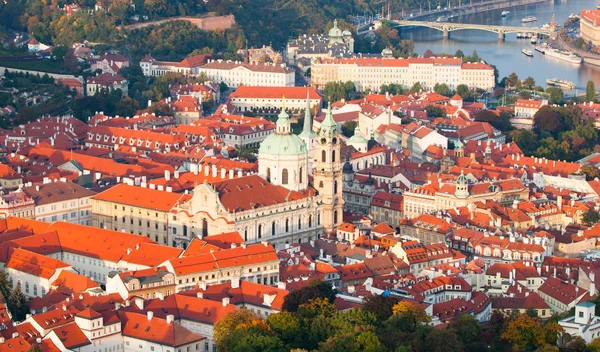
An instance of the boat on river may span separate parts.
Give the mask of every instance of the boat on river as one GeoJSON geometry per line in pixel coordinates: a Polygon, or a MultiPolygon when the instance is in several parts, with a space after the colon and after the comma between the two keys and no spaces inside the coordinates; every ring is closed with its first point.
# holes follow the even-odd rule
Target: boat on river
{"type": "Polygon", "coordinates": [[[535,22],[537,21],[537,18],[534,16],[528,16],[522,19],[522,23],[526,23],[535,22]]]}
{"type": "Polygon", "coordinates": [[[522,48],[522,53],[527,56],[529,57],[533,57],[533,51],[529,49],[525,48],[523,50],[522,48]]]}
{"type": "Polygon", "coordinates": [[[510,11],[505,11],[507,10],[503,11],[502,10],[501,16],[503,17],[507,17],[510,13],[510,11]]]}
{"type": "Polygon", "coordinates": [[[582,60],[582,58],[568,51],[566,51],[562,50],[549,47],[544,50],[545,55],[548,56],[552,57],[574,64],[581,64],[582,60]]]}
{"type": "Polygon", "coordinates": [[[575,84],[572,82],[561,79],[555,78],[551,78],[553,79],[547,79],[546,82],[549,85],[567,89],[572,90],[576,88],[575,84]]]}

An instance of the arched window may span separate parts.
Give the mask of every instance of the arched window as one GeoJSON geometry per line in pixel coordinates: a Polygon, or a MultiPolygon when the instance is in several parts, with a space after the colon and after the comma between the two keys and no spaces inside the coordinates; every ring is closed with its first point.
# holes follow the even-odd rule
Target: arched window
{"type": "Polygon", "coordinates": [[[29,282],[26,282],[25,285],[25,291],[28,295],[29,293],[29,282]]]}
{"type": "Polygon", "coordinates": [[[322,150],[321,156],[322,162],[326,162],[326,151],[324,150],[322,150]]]}
{"type": "Polygon", "coordinates": [[[262,238],[262,224],[260,225],[258,225],[257,238],[260,239],[262,238]]]}
{"type": "Polygon", "coordinates": [[[286,233],[289,232],[289,219],[286,219],[285,227],[285,231],[286,233]]]}
{"type": "Polygon", "coordinates": [[[332,156],[331,160],[332,158],[332,162],[333,164],[336,160],[336,157],[335,150],[333,150],[332,152],[332,156]]]}
{"type": "Polygon", "coordinates": [[[303,169],[301,166],[299,169],[299,183],[301,184],[303,181],[303,169]]]}
{"type": "Polygon", "coordinates": [[[203,238],[207,236],[208,236],[208,222],[206,218],[204,218],[202,222],[202,236],[203,238]]]}
{"type": "Polygon", "coordinates": [[[321,225],[321,217],[319,212],[317,215],[317,225],[321,225]]]}
{"type": "Polygon", "coordinates": [[[337,211],[334,211],[333,216],[334,214],[334,224],[337,224],[338,222],[338,215],[337,211]]]}
{"type": "Polygon", "coordinates": [[[268,182],[271,182],[271,172],[270,168],[267,168],[266,174],[267,172],[266,178],[268,182]]]}
{"type": "Polygon", "coordinates": [[[282,171],[282,179],[281,183],[284,185],[287,185],[288,183],[288,170],[284,168],[282,171]]]}
{"type": "Polygon", "coordinates": [[[312,228],[312,215],[309,215],[308,224],[309,229],[311,226],[312,228]]]}
{"type": "Polygon", "coordinates": [[[319,184],[319,188],[323,188],[324,186],[324,185],[323,181],[320,181],[319,184]]]}
{"type": "Polygon", "coordinates": [[[298,230],[301,230],[301,218],[299,218],[298,221],[298,230]]]}
{"type": "Polygon", "coordinates": [[[248,239],[248,233],[247,228],[245,228],[244,233],[244,241],[247,241],[248,239]]]}
{"type": "Polygon", "coordinates": [[[273,220],[272,225],[272,229],[271,233],[272,231],[272,236],[275,236],[275,223],[273,220]]]}
{"type": "Polygon", "coordinates": [[[337,188],[338,186],[337,181],[334,181],[334,194],[337,194],[337,188]]]}

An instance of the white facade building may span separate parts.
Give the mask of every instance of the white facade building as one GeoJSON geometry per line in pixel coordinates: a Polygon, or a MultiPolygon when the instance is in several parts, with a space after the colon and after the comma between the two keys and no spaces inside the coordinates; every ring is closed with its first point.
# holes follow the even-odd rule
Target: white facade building
{"type": "Polygon", "coordinates": [[[293,87],[295,84],[295,71],[284,64],[272,64],[268,63],[260,64],[248,64],[237,61],[211,60],[206,64],[198,68],[198,73],[205,73],[211,81],[222,82],[232,88],[236,88],[241,85],[254,86],[262,86],[275,87],[280,86],[293,87]]]}
{"type": "Polygon", "coordinates": [[[472,89],[492,90],[495,85],[494,70],[491,66],[484,63],[470,64],[463,64],[461,58],[412,58],[404,59],[382,58],[355,58],[351,59],[322,59],[314,60],[311,67],[311,78],[312,86],[318,89],[323,89],[328,82],[345,81],[353,81],[357,90],[362,91],[369,89],[373,91],[379,91],[381,85],[393,83],[401,84],[406,87],[410,87],[419,81],[423,89],[433,89],[437,83],[445,83],[453,90],[460,84],[466,84],[472,89]]]}

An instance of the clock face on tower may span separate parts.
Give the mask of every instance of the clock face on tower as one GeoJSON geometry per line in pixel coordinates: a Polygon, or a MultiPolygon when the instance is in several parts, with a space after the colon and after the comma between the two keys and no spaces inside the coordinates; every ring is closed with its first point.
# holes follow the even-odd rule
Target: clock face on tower
{"type": "Polygon", "coordinates": [[[322,144],[326,144],[327,141],[326,138],[322,138],[321,141],[322,144]]]}
{"type": "Polygon", "coordinates": [[[337,141],[337,138],[334,137],[332,140],[332,144],[334,144],[335,145],[337,141]]]}

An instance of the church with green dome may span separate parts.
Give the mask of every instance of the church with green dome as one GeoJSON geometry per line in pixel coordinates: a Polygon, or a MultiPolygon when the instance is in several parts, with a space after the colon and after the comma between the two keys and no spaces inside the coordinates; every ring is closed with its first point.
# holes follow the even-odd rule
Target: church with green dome
{"type": "Polygon", "coordinates": [[[308,186],[308,150],[305,142],[298,136],[292,133],[290,118],[284,106],[281,111],[276,122],[276,131],[261,142],[258,154],[259,166],[259,175],[274,185],[279,185],[291,190],[296,191],[305,190],[308,186]]]}

